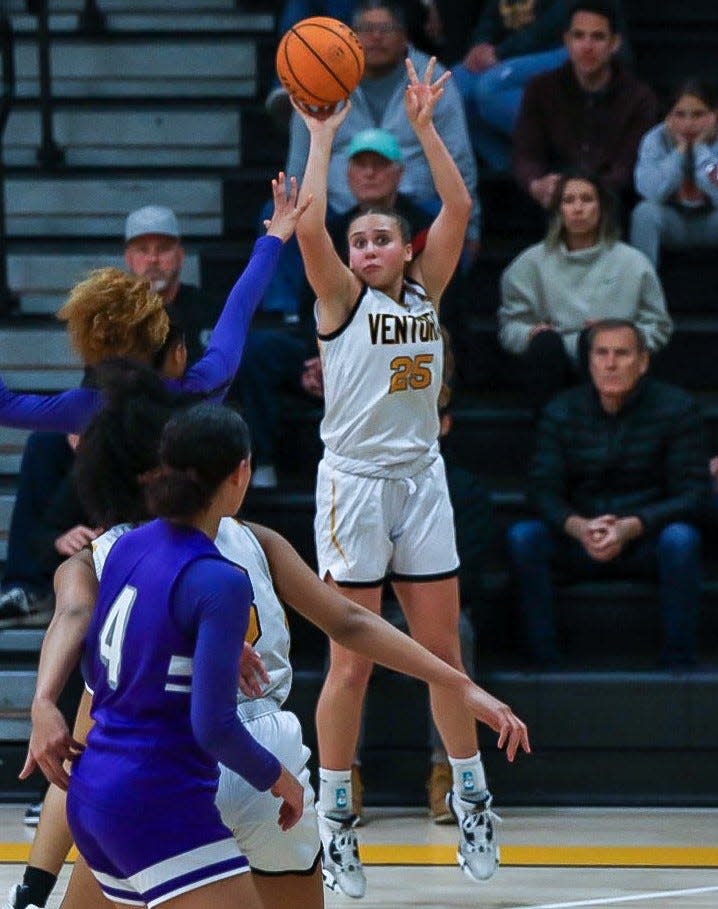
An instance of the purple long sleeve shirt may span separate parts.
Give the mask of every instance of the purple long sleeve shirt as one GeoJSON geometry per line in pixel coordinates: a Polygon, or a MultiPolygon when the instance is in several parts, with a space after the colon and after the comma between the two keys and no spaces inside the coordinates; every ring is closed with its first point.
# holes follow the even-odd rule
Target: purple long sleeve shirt
{"type": "MultiPolygon", "coordinates": [[[[167,380],[167,385],[173,390],[204,395],[213,400],[223,400],[238,369],[252,317],[274,273],[283,243],[278,237],[266,236],[257,240],[250,261],[230,292],[203,357],[189,368],[181,380],[167,380]]],[[[67,433],[81,432],[92,417],[104,404],[101,390],[83,387],[52,395],[19,393],[10,391],[0,376],[0,424],[16,428],[67,433]]]]}

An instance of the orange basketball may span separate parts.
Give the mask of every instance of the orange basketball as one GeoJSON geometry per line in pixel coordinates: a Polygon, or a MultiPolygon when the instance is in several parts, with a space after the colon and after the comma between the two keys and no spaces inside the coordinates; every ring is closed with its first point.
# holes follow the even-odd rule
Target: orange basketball
{"type": "Polygon", "coordinates": [[[288,93],[308,106],[325,107],[347,99],[359,82],[364,68],[364,55],[362,47],[356,35],[347,25],[336,19],[328,17],[312,17],[296,23],[281,37],[276,56],[276,68],[279,79],[288,93]]]}

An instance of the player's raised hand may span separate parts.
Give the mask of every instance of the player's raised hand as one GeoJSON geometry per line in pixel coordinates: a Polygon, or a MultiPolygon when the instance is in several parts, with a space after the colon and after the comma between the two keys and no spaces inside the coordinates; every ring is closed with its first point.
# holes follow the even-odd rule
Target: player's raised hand
{"type": "Polygon", "coordinates": [[[432,84],[432,80],[437,58],[432,56],[427,65],[423,79],[419,79],[412,61],[408,57],[405,61],[409,83],[405,92],[405,109],[409,120],[414,127],[426,126],[431,122],[436,104],[443,93],[443,87],[450,77],[450,72],[446,71],[432,84]]]}
{"type": "Polygon", "coordinates": [[[307,105],[290,94],[290,101],[294,109],[302,119],[311,133],[327,133],[333,137],[336,132],[344,121],[352,105],[350,100],[327,106],[311,106],[307,105]]]}
{"type": "Polygon", "coordinates": [[[520,749],[527,753],[531,752],[527,727],[513,712],[509,706],[500,701],[478,686],[472,683],[466,695],[466,704],[468,708],[475,717],[499,734],[498,747],[505,749],[508,761],[512,762],[520,749]]]}
{"type": "Polygon", "coordinates": [[[302,203],[298,204],[298,185],[295,177],[290,178],[288,192],[285,174],[280,171],[276,179],[272,179],[272,188],[274,207],[272,218],[263,221],[268,235],[276,236],[285,243],[295,231],[297,222],[312,202],[312,198],[310,194],[302,203]]]}

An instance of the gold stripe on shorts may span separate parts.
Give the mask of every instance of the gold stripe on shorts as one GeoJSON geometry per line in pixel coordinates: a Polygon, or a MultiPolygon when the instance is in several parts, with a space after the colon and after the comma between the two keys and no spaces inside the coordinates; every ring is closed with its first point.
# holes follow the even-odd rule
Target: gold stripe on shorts
{"type": "Polygon", "coordinates": [[[336,534],[336,490],[335,481],[332,479],[332,500],[330,512],[330,535],[332,544],[338,552],[348,568],[348,561],[336,534]]]}

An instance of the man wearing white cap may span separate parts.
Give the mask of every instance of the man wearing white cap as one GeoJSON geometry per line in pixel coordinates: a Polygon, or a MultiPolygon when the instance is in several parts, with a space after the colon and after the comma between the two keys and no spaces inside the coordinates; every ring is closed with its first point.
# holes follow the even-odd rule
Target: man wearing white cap
{"type": "Polygon", "coordinates": [[[200,359],[221,310],[221,304],[196,286],[180,282],[180,275],[185,256],[178,221],[174,212],[166,206],[149,205],[133,211],[128,215],[125,224],[125,261],[129,270],[138,277],[147,278],[156,292],[162,297],[172,322],[183,330],[190,364],[200,359]]]}

